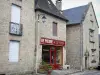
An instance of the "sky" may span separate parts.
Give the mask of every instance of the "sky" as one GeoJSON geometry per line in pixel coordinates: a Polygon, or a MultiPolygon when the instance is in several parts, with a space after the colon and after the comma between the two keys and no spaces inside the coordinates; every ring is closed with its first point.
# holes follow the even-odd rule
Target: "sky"
{"type": "MultiPolygon", "coordinates": [[[[99,35],[100,33],[100,0],[62,0],[62,10],[71,8],[84,5],[89,4],[87,3],[92,2],[95,12],[96,16],[99,26],[99,35]]],[[[52,0],[55,5],[56,0],[52,0]]]]}

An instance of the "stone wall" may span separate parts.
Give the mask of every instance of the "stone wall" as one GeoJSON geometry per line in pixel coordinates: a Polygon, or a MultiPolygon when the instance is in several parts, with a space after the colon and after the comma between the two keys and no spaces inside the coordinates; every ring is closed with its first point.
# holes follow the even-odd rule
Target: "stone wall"
{"type": "MultiPolygon", "coordinates": [[[[83,55],[84,55],[87,49],[89,53],[88,64],[87,62],[88,67],[94,67],[98,65],[99,61],[99,40],[98,36],[99,38],[98,33],[98,26],[96,21],[95,12],[94,13],[93,9],[91,2],[90,5],[84,20],[82,24],[83,24],[83,55]],[[93,29],[94,31],[93,37],[94,39],[94,47],[92,44],[89,39],[90,38],[89,29],[93,29]],[[94,57],[96,59],[96,63],[91,63],[91,62],[94,57]],[[92,52],[91,48],[92,50],[93,48],[97,50],[93,52],[92,52]],[[91,22],[92,20],[93,22],[94,23],[91,22]]],[[[85,56],[83,56],[83,64],[83,68],[85,68],[85,56]]]]}
{"type": "Polygon", "coordinates": [[[19,0],[1,0],[0,3],[0,74],[5,74],[9,73],[13,74],[14,73],[18,73],[33,72],[34,70],[35,63],[34,61],[34,57],[35,41],[35,25],[34,21],[35,19],[34,4],[34,0],[21,0],[23,1],[19,0]],[[23,34],[22,36],[10,35],[9,32],[9,28],[11,20],[11,7],[12,3],[17,5],[21,6],[21,23],[23,26],[23,34]],[[13,63],[9,62],[9,41],[11,40],[15,40],[20,41],[19,59],[20,60],[16,63],[13,63]]]}
{"type": "Polygon", "coordinates": [[[81,36],[80,32],[81,34],[80,28],[81,30],[81,25],[68,25],[67,28],[67,34],[66,32],[67,38],[66,37],[67,41],[67,45],[66,43],[67,49],[67,50],[66,54],[67,52],[66,57],[67,59],[66,60],[68,65],[72,66],[70,67],[76,69],[80,69],[81,67],[81,54],[80,56],[81,52],[80,54],[81,48],[81,38],[80,34],[81,36]]]}
{"type": "MultiPolygon", "coordinates": [[[[39,38],[38,36],[39,39],[42,37],[53,39],[57,40],[61,40],[66,42],[66,21],[64,21],[51,15],[37,11],[36,14],[36,22],[37,20],[36,25],[38,24],[39,28],[39,32],[41,33],[35,33],[38,34],[39,38]],[[53,28],[53,26],[52,28],[53,24],[52,26],[53,22],[56,22],[57,24],[57,36],[53,36],[53,30],[52,32],[53,28]],[[44,16],[40,14],[45,14],[46,18],[46,22],[44,24],[42,21],[42,16],[44,16]],[[38,22],[37,18],[38,14],[40,15],[39,20],[38,22]]],[[[40,45],[40,40],[38,40],[38,56],[37,54],[38,58],[37,56],[38,61],[37,59],[38,66],[39,64],[42,60],[41,57],[42,59],[42,45],[40,45]]],[[[66,61],[66,47],[67,46],[63,47],[63,65],[65,65],[66,61]]]]}

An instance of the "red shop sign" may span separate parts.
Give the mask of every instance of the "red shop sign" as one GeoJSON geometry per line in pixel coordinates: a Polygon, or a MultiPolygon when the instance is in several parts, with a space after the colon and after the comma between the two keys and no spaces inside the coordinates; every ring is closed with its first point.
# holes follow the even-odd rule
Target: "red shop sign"
{"type": "Polygon", "coordinates": [[[41,38],[40,40],[40,44],[49,45],[61,46],[65,46],[65,41],[57,40],[45,38],[41,38]]]}

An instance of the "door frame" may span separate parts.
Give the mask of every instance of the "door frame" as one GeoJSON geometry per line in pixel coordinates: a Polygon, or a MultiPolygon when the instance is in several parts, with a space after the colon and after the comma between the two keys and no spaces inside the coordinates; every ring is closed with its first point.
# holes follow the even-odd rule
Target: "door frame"
{"type": "Polygon", "coordinates": [[[56,50],[54,46],[53,45],[51,48],[50,46],[50,65],[55,65],[56,63],[56,50]],[[53,56],[54,60],[53,58],[54,62],[53,64],[52,62],[52,53],[54,53],[54,58],[53,56]],[[55,49],[53,50],[52,51],[52,47],[55,49]]]}

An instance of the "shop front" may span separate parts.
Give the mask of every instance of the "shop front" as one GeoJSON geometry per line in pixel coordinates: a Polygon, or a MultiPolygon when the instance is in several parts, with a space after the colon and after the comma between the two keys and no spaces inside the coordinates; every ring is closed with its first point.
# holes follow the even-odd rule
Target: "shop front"
{"type": "Polygon", "coordinates": [[[52,67],[53,65],[53,69],[59,69],[61,65],[62,67],[63,65],[63,48],[65,45],[65,41],[58,40],[46,38],[41,38],[40,43],[42,46],[42,61],[46,63],[51,65],[52,67]]]}

